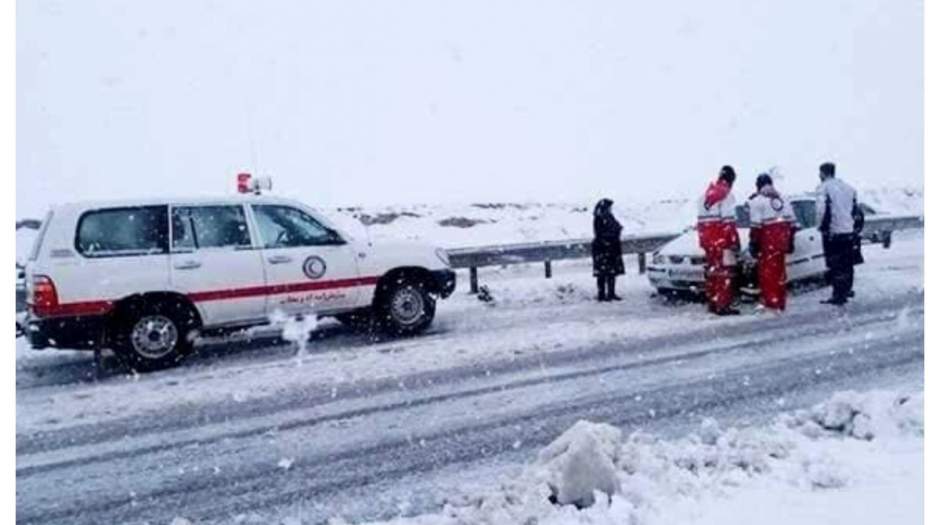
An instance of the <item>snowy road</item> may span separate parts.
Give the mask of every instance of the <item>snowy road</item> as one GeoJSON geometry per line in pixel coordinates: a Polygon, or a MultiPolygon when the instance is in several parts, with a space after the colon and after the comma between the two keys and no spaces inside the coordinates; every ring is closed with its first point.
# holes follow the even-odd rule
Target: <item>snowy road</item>
{"type": "Polygon", "coordinates": [[[17,398],[17,521],[24,523],[168,523],[177,515],[198,522],[230,522],[240,517],[302,515],[311,523],[339,514],[356,520],[430,510],[455,487],[505,473],[579,419],[609,422],[628,430],[690,425],[706,414],[738,421],[817,399],[835,390],[895,381],[917,381],[923,369],[922,236],[899,239],[892,250],[868,250],[869,263],[859,271],[859,299],[843,312],[817,304],[823,290],[797,295],[786,315],[753,314],[731,319],[709,319],[698,305],[671,305],[648,297],[648,289],[639,277],[627,281],[624,304],[601,305],[590,302],[590,279],[577,264],[548,281],[533,279],[517,270],[491,277],[496,303],[488,306],[464,296],[443,305],[434,332],[421,338],[373,342],[331,324],[325,327],[307,353],[296,356],[289,346],[240,345],[235,351],[211,347],[180,369],[142,377],[111,376],[96,383],[87,378],[88,356],[18,351],[17,398]]]}

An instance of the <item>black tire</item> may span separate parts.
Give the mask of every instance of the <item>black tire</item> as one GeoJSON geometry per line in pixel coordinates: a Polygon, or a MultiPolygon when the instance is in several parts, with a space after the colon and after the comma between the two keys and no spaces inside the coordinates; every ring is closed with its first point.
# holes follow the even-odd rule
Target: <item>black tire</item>
{"type": "Polygon", "coordinates": [[[192,350],[192,332],[196,327],[188,307],[178,302],[163,301],[153,302],[141,300],[123,306],[114,316],[109,331],[110,344],[115,353],[128,367],[137,372],[149,372],[168,368],[178,365],[192,350]]]}
{"type": "Polygon", "coordinates": [[[405,279],[382,287],[379,291],[375,312],[377,321],[382,329],[387,333],[398,336],[405,336],[417,334],[427,329],[431,324],[434,318],[436,310],[436,300],[427,290],[426,284],[412,279],[405,279]]]}

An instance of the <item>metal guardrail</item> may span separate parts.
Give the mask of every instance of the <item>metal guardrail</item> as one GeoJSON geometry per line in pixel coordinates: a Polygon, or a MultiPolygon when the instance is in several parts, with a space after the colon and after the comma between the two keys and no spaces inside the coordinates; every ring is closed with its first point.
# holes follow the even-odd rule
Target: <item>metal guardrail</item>
{"type": "MultiPolygon", "coordinates": [[[[478,271],[479,267],[543,262],[547,279],[552,275],[551,262],[555,260],[577,259],[591,257],[591,239],[573,239],[568,240],[532,243],[523,243],[452,249],[447,250],[453,267],[469,269],[471,293],[477,293],[479,288],[478,271]]],[[[922,216],[910,215],[906,216],[868,217],[862,235],[867,242],[882,243],[886,247],[890,246],[892,232],[898,230],[923,228],[924,220],[922,216]]],[[[680,233],[662,233],[658,234],[624,236],[622,240],[624,254],[637,254],[639,273],[644,273],[646,268],[646,254],[653,252],[680,235],[680,233]]]]}
{"type": "MultiPolygon", "coordinates": [[[[544,262],[546,279],[552,275],[551,264],[553,260],[577,259],[591,257],[591,239],[573,239],[569,240],[534,243],[523,243],[452,249],[448,251],[452,266],[456,268],[468,268],[470,275],[470,288],[472,293],[478,292],[478,280],[477,271],[479,267],[539,262],[544,262]]],[[[646,266],[646,253],[652,252],[680,235],[676,233],[662,233],[646,235],[630,235],[622,237],[623,254],[638,254],[639,273],[644,273],[646,266]]]]}
{"type": "Polygon", "coordinates": [[[885,245],[886,249],[891,243],[891,235],[893,231],[908,229],[922,229],[924,226],[924,220],[923,216],[911,215],[902,216],[901,215],[896,216],[878,217],[877,216],[867,218],[861,236],[873,242],[879,242],[885,245]]]}

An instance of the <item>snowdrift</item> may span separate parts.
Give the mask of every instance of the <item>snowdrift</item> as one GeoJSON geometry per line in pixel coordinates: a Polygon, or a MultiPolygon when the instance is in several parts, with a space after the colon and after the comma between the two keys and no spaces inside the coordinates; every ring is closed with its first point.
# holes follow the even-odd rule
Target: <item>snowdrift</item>
{"type": "MultiPolygon", "coordinates": [[[[699,431],[679,440],[664,440],[642,432],[635,432],[621,442],[619,429],[606,425],[580,421],[539,453],[538,459],[516,478],[503,481],[488,494],[453,497],[439,514],[395,519],[384,523],[397,525],[544,524],[580,523],[585,524],[634,524],[667,523],[690,519],[704,501],[730,497],[748,487],[760,486],[763,493],[771,494],[782,487],[808,492],[841,490],[868,475],[857,468],[855,458],[883,455],[900,441],[914,446],[922,458],[923,416],[923,395],[878,391],[869,393],[843,392],[810,409],[783,414],[767,427],[722,429],[714,419],[704,420],[699,431]]],[[[921,484],[921,479],[910,479],[914,486],[921,484]]],[[[346,523],[338,517],[333,525],[346,523]]]]}

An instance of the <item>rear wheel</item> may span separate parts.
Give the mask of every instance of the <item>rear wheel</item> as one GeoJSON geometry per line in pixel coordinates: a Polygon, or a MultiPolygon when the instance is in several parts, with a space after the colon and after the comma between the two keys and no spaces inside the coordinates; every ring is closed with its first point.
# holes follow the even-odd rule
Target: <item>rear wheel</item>
{"type": "Polygon", "coordinates": [[[116,316],[111,331],[111,340],[114,351],[132,369],[139,372],[147,372],[175,366],[192,350],[190,331],[194,328],[183,307],[177,304],[160,302],[156,303],[141,302],[124,307],[116,316]]]}
{"type": "Polygon", "coordinates": [[[410,280],[405,280],[393,284],[381,293],[377,306],[378,319],[386,331],[396,335],[410,335],[419,333],[427,329],[433,321],[436,309],[436,301],[421,282],[410,280]]]}

